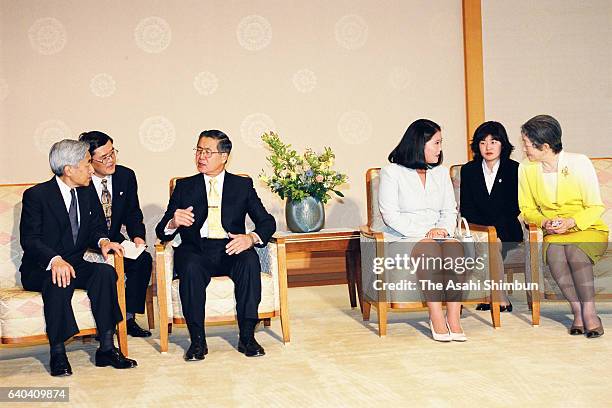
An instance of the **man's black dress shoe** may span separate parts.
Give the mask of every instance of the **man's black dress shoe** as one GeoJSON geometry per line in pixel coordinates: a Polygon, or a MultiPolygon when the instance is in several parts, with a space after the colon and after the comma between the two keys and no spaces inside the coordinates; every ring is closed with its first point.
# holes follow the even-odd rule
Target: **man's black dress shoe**
{"type": "MultiPolygon", "coordinates": [[[[479,303],[476,308],[476,310],[483,311],[487,311],[491,310],[491,305],[488,303],[479,303]]],[[[500,312],[512,312],[513,308],[512,304],[510,303],[507,305],[500,305],[500,312]]]]}
{"type": "Polygon", "coordinates": [[[600,318],[598,317],[599,322],[599,326],[593,329],[586,329],[585,334],[588,339],[600,337],[604,334],[604,329],[600,318]]]}
{"type": "Polygon", "coordinates": [[[114,347],[110,350],[105,352],[97,349],[95,357],[95,366],[102,367],[111,366],[118,369],[124,369],[133,368],[137,366],[137,362],[124,356],[118,348],[114,347]]]}
{"type": "Polygon", "coordinates": [[[184,356],[184,361],[193,361],[204,360],[207,353],[208,355],[208,349],[207,344],[205,340],[193,341],[184,356]]]}
{"type": "Polygon", "coordinates": [[[72,370],[69,362],[65,353],[60,353],[53,355],[51,355],[50,360],[50,372],[51,376],[68,376],[72,375],[72,370]]]}
{"type": "Polygon", "coordinates": [[[262,346],[252,337],[250,340],[243,342],[240,338],[238,344],[238,351],[244,354],[248,357],[255,357],[264,356],[265,352],[262,346]]]}
{"type": "Polygon", "coordinates": [[[126,323],[127,329],[127,334],[133,337],[149,337],[152,335],[151,332],[140,327],[135,320],[136,319],[131,318],[133,319],[128,319],[126,323]]]}

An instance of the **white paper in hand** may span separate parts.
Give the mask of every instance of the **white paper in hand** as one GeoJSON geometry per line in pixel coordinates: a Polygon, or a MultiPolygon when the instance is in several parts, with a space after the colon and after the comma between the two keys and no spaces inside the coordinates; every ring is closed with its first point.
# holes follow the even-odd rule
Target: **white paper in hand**
{"type": "Polygon", "coordinates": [[[138,246],[133,242],[128,240],[124,240],[121,244],[124,249],[124,256],[125,258],[134,259],[134,260],[138,258],[147,247],[146,245],[142,245],[138,246]]]}

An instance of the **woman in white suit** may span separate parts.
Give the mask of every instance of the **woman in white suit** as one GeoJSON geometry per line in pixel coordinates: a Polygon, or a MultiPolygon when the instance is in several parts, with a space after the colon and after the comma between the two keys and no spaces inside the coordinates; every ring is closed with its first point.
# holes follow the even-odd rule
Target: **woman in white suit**
{"type": "MultiPolygon", "coordinates": [[[[386,225],[385,240],[401,242],[401,250],[413,259],[423,257],[434,260],[463,257],[462,243],[450,238],[454,232],[457,219],[456,203],[448,169],[442,165],[442,139],[440,126],[434,122],[426,119],[419,119],[409,126],[397,147],[391,152],[388,158],[391,163],[380,170],[379,205],[383,220],[386,225]]],[[[464,278],[449,268],[445,269],[438,264],[430,267],[420,267],[415,271],[419,279],[443,284],[443,290],[423,290],[431,318],[429,322],[433,339],[439,341],[466,341],[466,337],[460,324],[461,290],[446,290],[448,281],[462,282],[464,278]],[[442,300],[447,302],[446,317],[442,308],[442,300]]]]}

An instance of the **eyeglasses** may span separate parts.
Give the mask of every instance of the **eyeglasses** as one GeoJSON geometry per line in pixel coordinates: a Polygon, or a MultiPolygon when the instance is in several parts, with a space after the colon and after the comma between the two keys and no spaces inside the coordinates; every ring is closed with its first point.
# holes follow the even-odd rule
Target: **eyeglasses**
{"type": "Polygon", "coordinates": [[[208,158],[212,157],[212,155],[216,153],[219,154],[225,153],[226,152],[214,151],[213,151],[209,149],[194,148],[193,151],[195,152],[196,156],[205,156],[203,157],[208,158]]]}
{"type": "Polygon", "coordinates": [[[98,162],[99,163],[106,164],[113,160],[119,152],[118,150],[113,148],[111,152],[104,156],[99,159],[96,159],[92,157],[92,161],[98,162]]]}

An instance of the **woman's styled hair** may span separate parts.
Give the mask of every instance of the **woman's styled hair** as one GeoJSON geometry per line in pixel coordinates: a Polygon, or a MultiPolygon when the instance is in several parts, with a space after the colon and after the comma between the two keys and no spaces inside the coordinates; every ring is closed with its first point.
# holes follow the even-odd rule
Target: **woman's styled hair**
{"type": "Polygon", "coordinates": [[[541,151],[544,144],[548,144],[554,153],[557,154],[562,151],[562,144],[561,140],[562,132],[559,122],[551,116],[547,115],[539,115],[530,119],[524,124],[521,127],[521,133],[527,137],[535,148],[541,151]]]}
{"type": "Polygon", "coordinates": [[[481,124],[475,131],[471,144],[471,149],[473,153],[474,160],[479,160],[480,162],[483,158],[480,152],[479,144],[488,136],[490,135],[493,140],[498,140],[502,145],[500,157],[503,161],[509,158],[514,148],[508,138],[506,130],[501,123],[494,121],[488,121],[481,124]]]}
{"type": "Polygon", "coordinates": [[[425,119],[418,119],[411,124],[407,129],[399,143],[389,155],[388,160],[393,163],[412,169],[427,169],[435,167],[441,164],[443,160],[443,156],[441,151],[437,164],[430,164],[426,162],[424,150],[425,145],[433,136],[433,135],[441,130],[440,126],[431,120],[425,119]]]}

